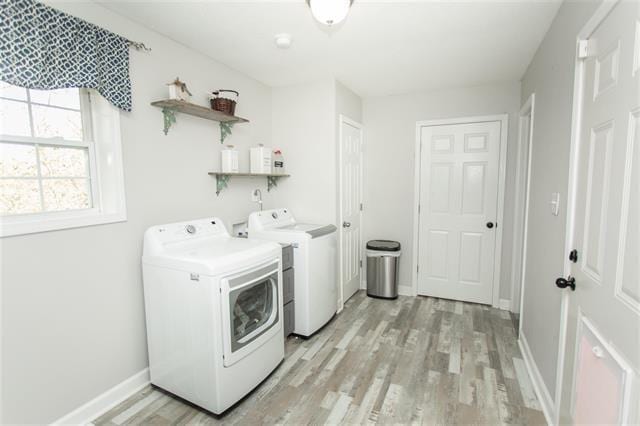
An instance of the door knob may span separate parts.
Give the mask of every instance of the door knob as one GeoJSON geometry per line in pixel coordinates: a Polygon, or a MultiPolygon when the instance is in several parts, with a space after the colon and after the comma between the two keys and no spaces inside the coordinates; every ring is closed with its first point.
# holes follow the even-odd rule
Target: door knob
{"type": "Polygon", "coordinates": [[[569,287],[573,291],[575,291],[576,286],[574,277],[569,276],[567,279],[562,278],[562,277],[557,279],[556,282],[556,286],[563,289],[569,287]]]}
{"type": "Polygon", "coordinates": [[[351,225],[351,223],[349,222],[344,221],[342,226],[345,228],[349,228],[351,225]]]}
{"type": "Polygon", "coordinates": [[[486,225],[487,228],[492,229],[494,227],[494,223],[492,222],[487,222],[486,225]]]}

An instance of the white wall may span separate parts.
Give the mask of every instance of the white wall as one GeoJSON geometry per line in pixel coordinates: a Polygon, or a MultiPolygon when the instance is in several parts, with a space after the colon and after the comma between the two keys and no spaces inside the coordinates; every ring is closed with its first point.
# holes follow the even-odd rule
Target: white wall
{"type": "Polygon", "coordinates": [[[443,90],[365,99],[363,109],[365,149],[364,183],[365,241],[372,239],[389,239],[401,242],[403,252],[400,263],[399,285],[404,293],[409,293],[412,284],[413,224],[415,136],[416,122],[423,120],[509,113],[509,130],[505,214],[503,229],[501,288],[501,298],[510,299],[510,279],[514,189],[515,163],[517,136],[517,117],[520,101],[520,85],[517,81],[484,86],[443,90]]]}
{"type": "MultiPolygon", "coordinates": [[[[337,119],[339,119],[339,115],[343,115],[357,122],[362,122],[362,109],[363,107],[361,98],[347,87],[338,81],[335,81],[336,99],[336,111],[337,119]]],[[[339,132],[338,122],[336,120],[336,130],[339,132]]]]}
{"type": "Polygon", "coordinates": [[[265,208],[288,207],[299,222],[337,224],[338,212],[338,179],[337,172],[338,123],[339,115],[343,114],[357,121],[362,121],[362,101],[356,94],[333,78],[305,84],[272,89],[272,111],[273,147],[282,149],[287,170],[292,176],[281,181],[265,203],[265,208]]]}
{"type": "Polygon", "coordinates": [[[220,216],[228,225],[233,221],[244,220],[255,204],[249,201],[251,188],[261,187],[266,194],[266,186],[262,179],[250,182],[232,178],[229,189],[216,198],[215,180],[206,173],[219,168],[219,129],[216,123],[188,116],[177,116],[177,123],[165,137],[162,132],[162,114],[148,103],[166,96],[166,84],[177,76],[187,82],[197,102],[205,104],[207,90],[223,87],[237,88],[241,94],[237,113],[251,120],[250,124],[237,125],[229,140],[243,153],[241,169],[248,170],[248,147],[259,142],[271,143],[271,92],[269,88],[191,50],[114,14],[94,3],[55,4],[61,8],[129,38],[144,42],[154,50],[150,53],[131,51],[131,75],[133,91],[133,112],[121,114],[128,221],[124,223],[75,229],[2,239],[2,370],[3,424],[29,423],[44,424],[55,420],[146,367],[147,361],[140,260],[143,231],[151,225],[207,216],[220,216]]]}
{"type": "Polygon", "coordinates": [[[328,223],[335,224],[336,220],[336,158],[334,129],[335,93],[333,79],[328,79],[307,84],[272,89],[272,111],[273,147],[282,149],[287,172],[293,176],[286,179],[281,179],[276,190],[272,190],[269,199],[265,201],[265,208],[288,207],[298,221],[310,223],[328,223]]]}
{"type": "Polygon", "coordinates": [[[555,280],[563,274],[565,235],[568,177],[576,36],[595,10],[599,1],[588,0],[580,2],[568,1],[564,2],[522,80],[522,99],[526,100],[532,92],[536,94],[535,101],[529,219],[524,302],[522,314],[523,334],[526,338],[537,366],[550,393],[554,398],[559,336],[561,293],[555,286],[555,280]],[[553,192],[560,192],[560,214],[556,216],[551,215],[548,203],[553,192]]]}

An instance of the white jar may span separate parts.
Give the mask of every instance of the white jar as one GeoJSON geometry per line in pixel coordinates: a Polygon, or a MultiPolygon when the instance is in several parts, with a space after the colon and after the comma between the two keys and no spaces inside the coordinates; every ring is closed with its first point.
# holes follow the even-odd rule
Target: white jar
{"type": "Polygon", "coordinates": [[[277,149],[273,151],[272,160],[272,173],[275,175],[285,175],[285,162],[281,150],[277,149]]]}
{"type": "Polygon", "coordinates": [[[227,145],[221,152],[221,171],[224,173],[239,173],[239,155],[237,150],[235,150],[233,145],[227,145]]]}
{"type": "Polygon", "coordinates": [[[268,174],[272,173],[271,166],[271,150],[265,147],[261,144],[256,147],[250,148],[250,172],[258,174],[268,174]]]}

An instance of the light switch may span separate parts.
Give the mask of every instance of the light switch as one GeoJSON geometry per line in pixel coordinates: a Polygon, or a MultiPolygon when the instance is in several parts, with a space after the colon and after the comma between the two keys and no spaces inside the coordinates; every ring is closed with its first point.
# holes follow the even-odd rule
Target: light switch
{"type": "Polygon", "coordinates": [[[551,212],[554,216],[558,216],[559,215],[560,205],[560,193],[552,193],[551,196],[551,200],[549,203],[551,207],[551,212]]]}

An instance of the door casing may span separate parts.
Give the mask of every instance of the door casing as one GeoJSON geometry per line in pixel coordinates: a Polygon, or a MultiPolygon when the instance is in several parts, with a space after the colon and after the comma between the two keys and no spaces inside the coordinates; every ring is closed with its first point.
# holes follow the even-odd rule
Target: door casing
{"type": "Polygon", "coordinates": [[[413,222],[413,233],[412,278],[412,294],[417,297],[418,291],[419,230],[420,228],[419,217],[421,170],[421,127],[489,122],[501,122],[498,185],[498,194],[496,240],[494,262],[494,276],[492,286],[492,307],[500,308],[500,279],[502,244],[504,220],[504,205],[506,170],[506,155],[508,136],[508,114],[495,115],[464,117],[445,119],[418,121],[416,125],[415,160],[414,191],[413,222]]]}
{"type": "MultiPolygon", "coordinates": [[[[343,270],[343,265],[342,248],[344,237],[344,229],[342,226],[344,219],[344,214],[341,201],[343,194],[342,151],[343,138],[342,123],[347,124],[359,130],[361,143],[360,158],[360,198],[359,202],[362,206],[362,201],[364,185],[363,176],[363,150],[364,146],[363,129],[363,125],[340,113],[338,123],[339,134],[338,143],[338,198],[337,202],[338,208],[338,260],[339,270],[338,274],[339,278],[339,296],[337,312],[341,312],[344,306],[344,283],[342,282],[343,270]]],[[[360,249],[360,261],[362,266],[363,258],[363,211],[361,208],[359,212],[360,230],[361,228],[359,243],[360,249]]],[[[360,279],[359,288],[364,289],[364,280],[363,269],[361,265],[360,270],[360,279]]]]}
{"type": "Polygon", "coordinates": [[[523,301],[526,265],[526,253],[531,172],[535,111],[535,93],[532,93],[522,107],[519,114],[519,133],[516,172],[516,181],[513,236],[513,253],[511,273],[512,289],[511,287],[512,311],[520,314],[519,328],[518,332],[519,336],[522,330],[523,316],[523,301]],[[522,126],[526,116],[528,119],[528,127],[525,132],[522,126]],[[513,296],[518,294],[517,299],[513,296]]]}

